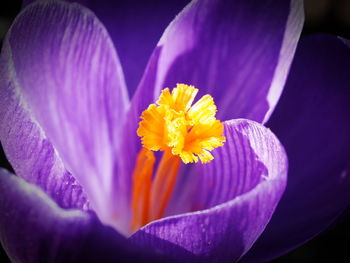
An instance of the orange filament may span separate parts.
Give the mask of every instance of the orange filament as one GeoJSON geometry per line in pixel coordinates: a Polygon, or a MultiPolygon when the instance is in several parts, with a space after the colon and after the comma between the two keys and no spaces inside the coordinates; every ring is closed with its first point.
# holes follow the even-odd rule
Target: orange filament
{"type": "Polygon", "coordinates": [[[151,104],[142,114],[137,133],[141,140],[143,148],[139,152],[136,165],[133,174],[132,208],[133,217],[131,227],[133,231],[152,221],[163,217],[174,190],[175,184],[181,161],[186,164],[201,161],[203,164],[209,162],[215,158],[211,153],[212,150],[223,145],[226,139],[223,135],[223,124],[215,117],[217,110],[213,97],[206,95],[193,104],[198,91],[195,87],[183,84],[178,84],[171,92],[167,88],[162,91],[159,98],[155,104],[151,104]],[[160,151],[164,152],[153,178],[152,179],[155,161],[155,157],[152,151],[160,151]]]}
{"type": "Polygon", "coordinates": [[[154,220],[162,218],[168,203],[173,192],[180,164],[180,157],[172,155],[171,151],[167,150],[165,151],[157,169],[154,180],[152,181],[153,168],[155,160],[153,152],[143,148],[139,152],[135,169],[133,173],[133,187],[132,206],[133,218],[131,226],[132,230],[134,231],[146,224],[154,220]]]}
{"type": "Polygon", "coordinates": [[[153,152],[146,149],[142,148],[138,155],[136,166],[133,173],[133,187],[132,204],[133,218],[131,228],[135,230],[149,222],[149,204],[150,192],[152,181],[153,167],[155,162],[155,158],[153,152]]]}
{"type": "Polygon", "coordinates": [[[162,218],[164,214],[167,205],[173,192],[180,164],[180,158],[172,154],[170,150],[166,150],[164,153],[156,173],[155,179],[153,182],[151,192],[151,221],[162,218]]]}

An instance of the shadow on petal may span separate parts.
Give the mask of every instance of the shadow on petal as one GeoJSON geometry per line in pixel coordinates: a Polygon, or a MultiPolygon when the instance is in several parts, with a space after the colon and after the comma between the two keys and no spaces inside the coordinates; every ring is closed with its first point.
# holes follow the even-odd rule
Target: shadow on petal
{"type": "Polygon", "coordinates": [[[271,221],[262,235],[247,256],[242,262],[258,262],[270,260],[304,243],[331,225],[337,217],[343,213],[350,203],[350,164],[349,160],[350,152],[350,109],[349,105],[350,97],[350,48],[340,39],[334,36],[319,35],[305,37],[300,42],[283,95],[268,125],[279,137],[286,149],[289,159],[290,166],[286,191],[271,221]]]}
{"type": "Polygon", "coordinates": [[[37,263],[42,262],[48,263],[57,262],[108,262],[171,262],[168,257],[150,250],[146,251],[139,248],[117,232],[111,227],[103,225],[93,212],[85,212],[78,210],[67,210],[59,208],[46,194],[37,187],[26,182],[22,179],[4,170],[0,170],[0,242],[13,262],[37,263]]]}

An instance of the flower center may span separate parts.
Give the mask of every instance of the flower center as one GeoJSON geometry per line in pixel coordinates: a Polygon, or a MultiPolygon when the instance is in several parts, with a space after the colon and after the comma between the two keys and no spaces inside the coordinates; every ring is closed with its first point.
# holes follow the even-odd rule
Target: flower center
{"type": "Polygon", "coordinates": [[[186,164],[200,161],[204,163],[210,162],[214,158],[210,151],[217,147],[222,146],[225,141],[223,134],[223,124],[215,118],[217,109],[213,99],[210,95],[205,95],[193,105],[192,104],[198,91],[195,87],[183,84],[177,84],[177,87],[173,89],[171,94],[168,88],[162,90],[161,94],[156,104],[151,104],[142,114],[137,133],[141,140],[143,148],[139,152],[133,174],[132,208],[133,216],[131,228],[135,230],[144,225],[152,221],[163,217],[167,205],[172,195],[181,161],[186,164]],[[154,176],[153,172],[156,159],[153,151],[164,151],[163,155],[159,163],[154,176]]]}

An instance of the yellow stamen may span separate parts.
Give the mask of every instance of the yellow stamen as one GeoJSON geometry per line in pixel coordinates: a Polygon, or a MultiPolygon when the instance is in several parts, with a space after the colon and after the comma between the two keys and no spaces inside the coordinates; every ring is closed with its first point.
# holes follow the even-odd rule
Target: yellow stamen
{"type": "Polygon", "coordinates": [[[177,84],[177,87],[171,91],[167,88],[163,90],[156,104],[152,104],[142,113],[137,134],[140,136],[143,147],[139,153],[136,166],[133,175],[133,185],[132,208],[133,214],[132,229],[135,230],[149,222],[163,217],[168,203],[173,192],[181,160],[185,163],[198,162],[206,163],[210,161],[214,158],[210,151],[218,147],[222,146],[225,141],[223,134],[223,124],[215,118],[217,109],[213,99],[210,95],[205,95],[192,106],[193,102],[199,90],[194,87],[183,84],[177,84]],[[153,168],[155,161],[155,157],[151,151],[157,151],[160,150],[165,152],[158,166],[155,176],[152,181],[153,168]]]}
{"type": "Polygon", "coordinates": [[[225,141],[223,134],[223,124],[215,118],[217,109],[213,99],[210,95],[205,95],[191,107],[198,90],[192,86],[182,84],[178,84],[171,93],[167,88],[163,90],[156,104],[152,104],[142,113],[140,125],[137,131],[138,136],[142,138],[143,147],[153,151],[171,149],[173,154],[179,156],[184,163],[195,162],[199,159],[204,163],[208,162],[214,158],[209,151],[217,147],[222,146],[225,141]]]}
{"type": "Polygon", "coordinates": [[[194,86],[190,86],[183,84],[177,84],[177,87],[173,89],[172,93],[171,94],[168,88],[167,88],[163,90],[157,102],[157,104],[162,105],[166,105],[170,107],[172,109],[179,112],[180,111],[187,111],[191,106],[196,95],[197,95],[198,91],[194,86]]]}

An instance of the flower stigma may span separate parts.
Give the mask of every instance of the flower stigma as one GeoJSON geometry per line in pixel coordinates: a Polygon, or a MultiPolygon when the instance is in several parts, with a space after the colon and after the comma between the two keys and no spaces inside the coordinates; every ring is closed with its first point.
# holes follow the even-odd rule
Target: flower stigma
{"type": "Polygon", "coordinates": [[[133,216],[131,227],[133,231],[152,221],[163,217],[174,188],[181,161],[186,164],[191,163],[196,163],[200,160],[203,163],[207,163],[214,159],[210,151],[218,147],[222,146],[226,139],[223,135],[224,126],[216,117],[217,108],[211,95],[206,95],[201,98],[194,104],[193,103],[198,91],[194,86],[183,84],[178,84],[172,91],[167,88],[162,91],[156,104],[152,104],[142,113],[137,134],[141,138],[142,148],[139,152],[133,174],[132,208],[133,216]],[[163,151],[162,157],[153,176],[156,161],[153,151],[163,151]]]}

